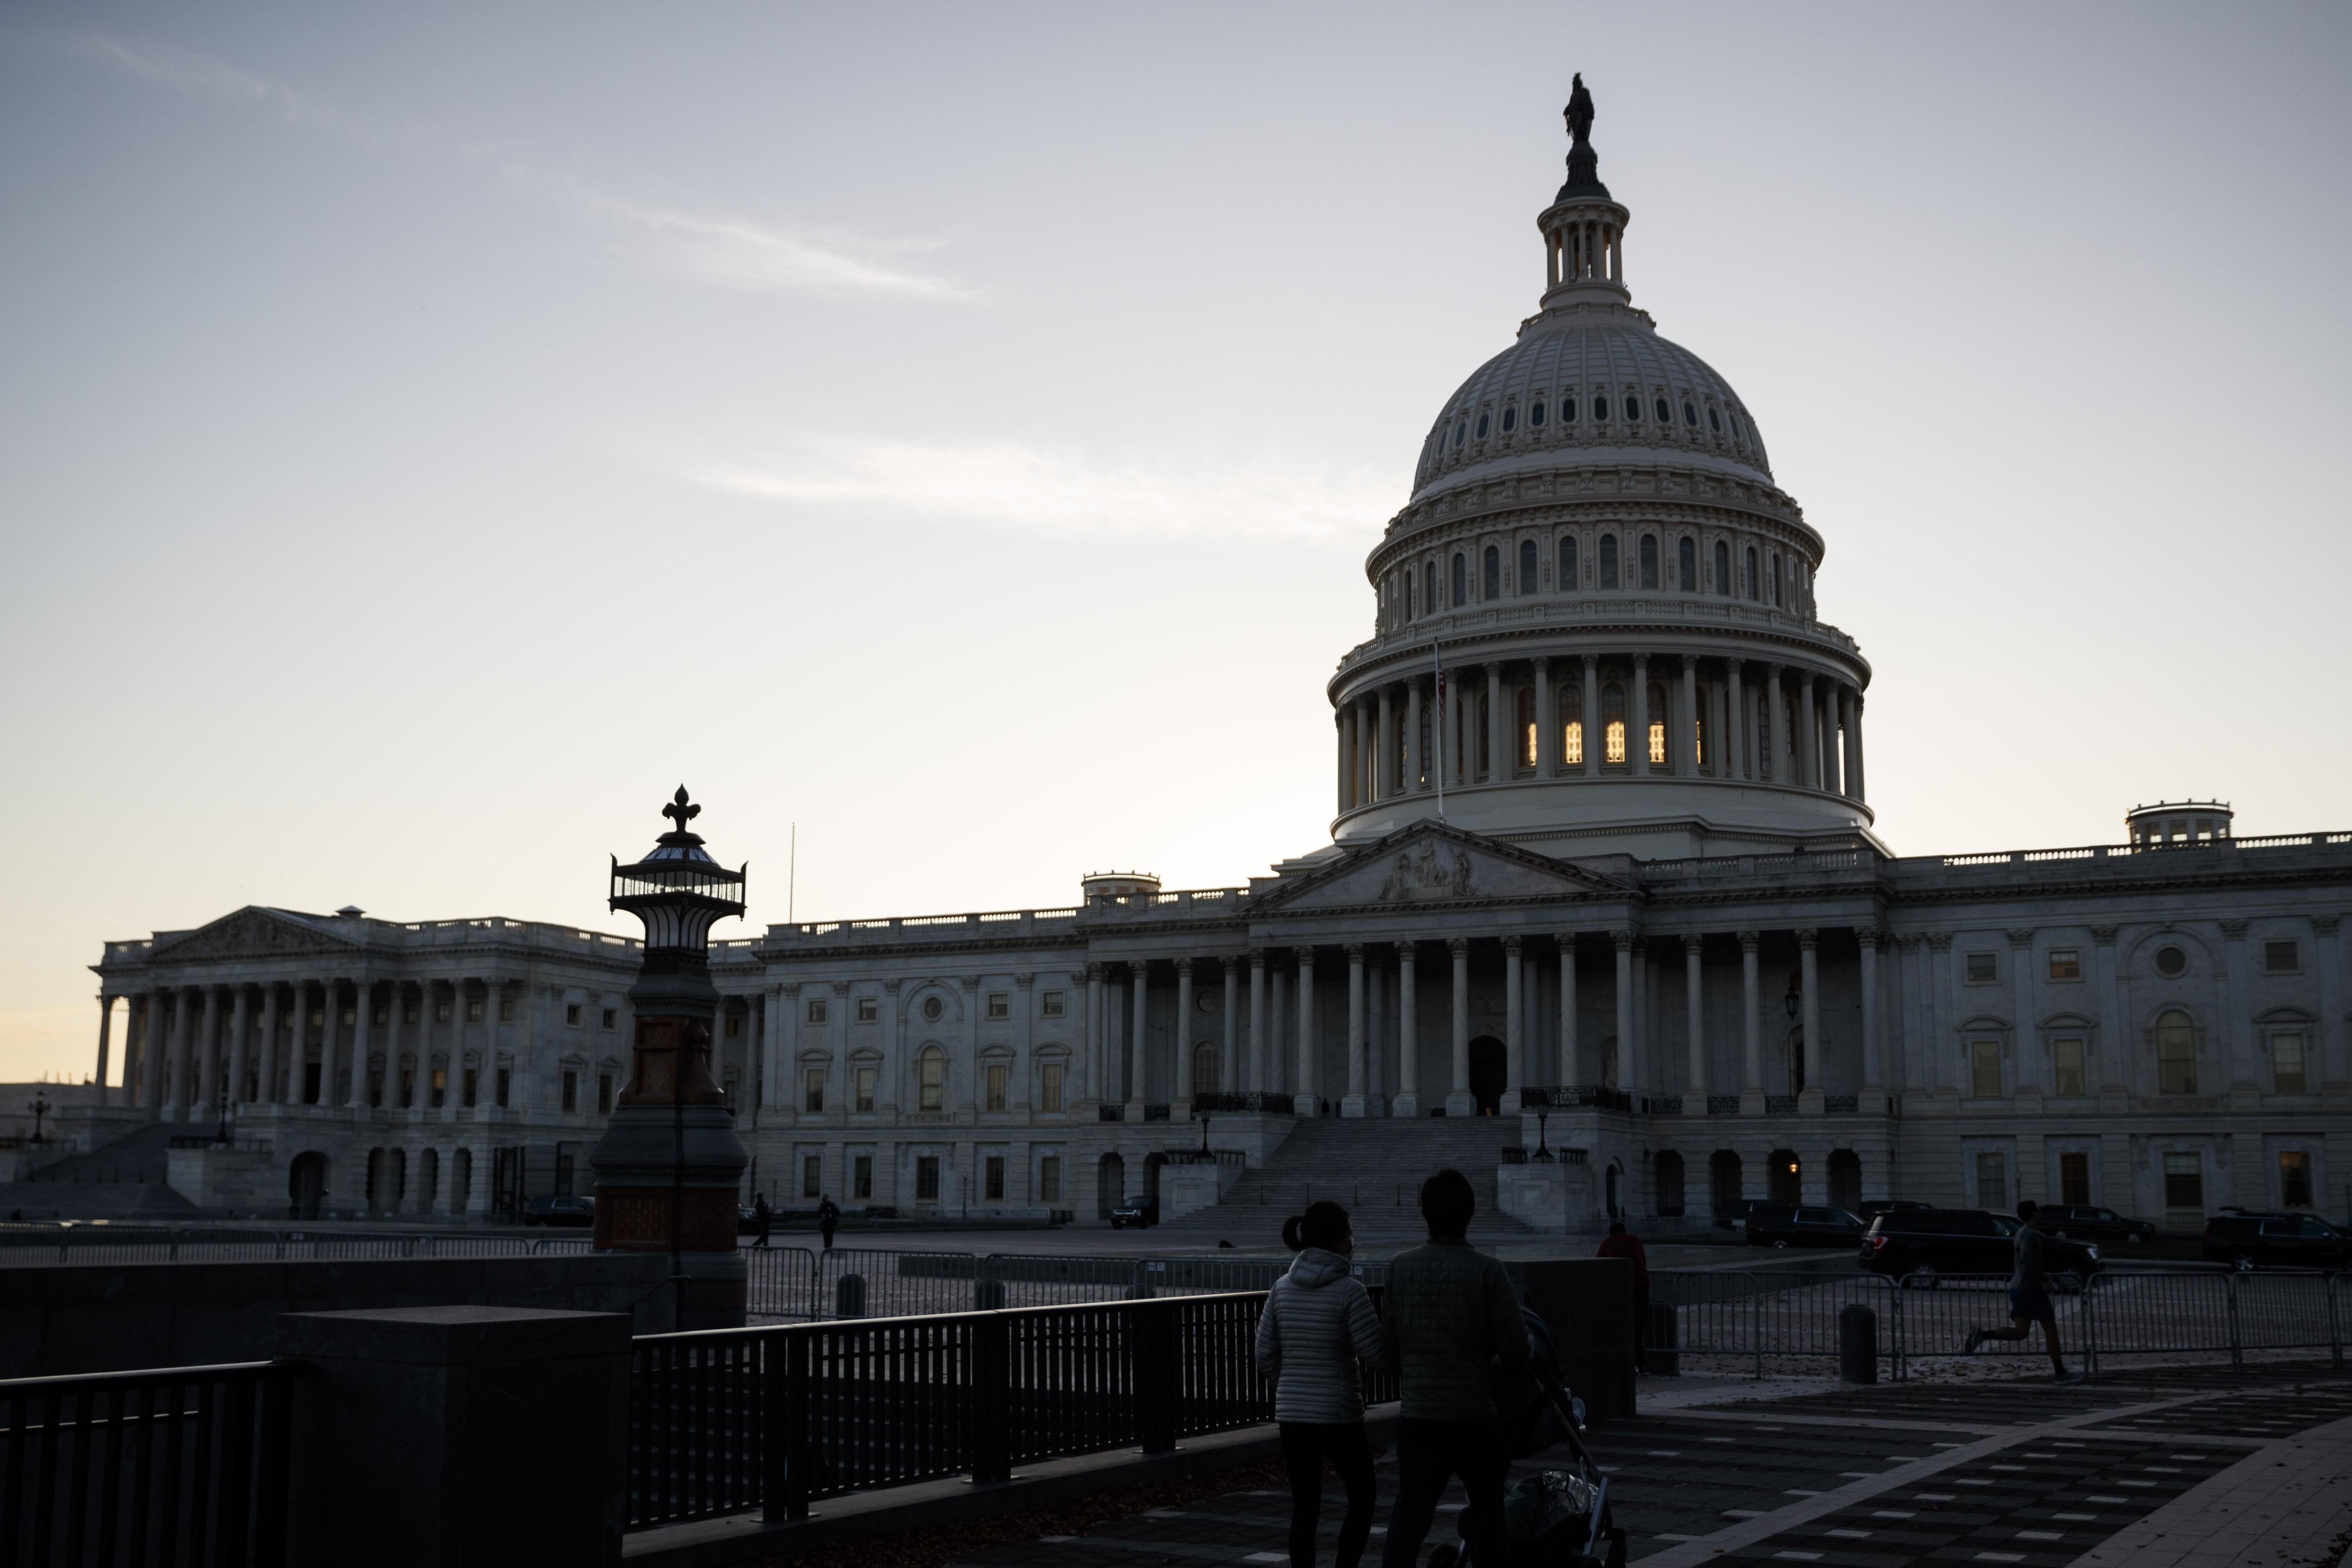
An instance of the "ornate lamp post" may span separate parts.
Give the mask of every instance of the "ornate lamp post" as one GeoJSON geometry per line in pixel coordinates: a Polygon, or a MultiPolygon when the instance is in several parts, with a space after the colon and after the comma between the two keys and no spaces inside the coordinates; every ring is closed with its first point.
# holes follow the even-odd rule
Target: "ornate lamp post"
{"type": "Polygon", "coordinates": [[[646,931],[640,975],[628,994],[635,1015],[633,1072],[590,1159],[595,1174],[594,1245],[600,1249],[668,1252],[679,1330],[743,1325],[747,1304],[747,1270],[737,1247],[737,1193],[748,1159],[722,1091],[710,1076],[709,1061],[719,996],[708,975],[709,928],[719,918],[742,915],[747,867],[730,872],[707,854],[688,825],[699,812],[682,785],[664,812],[676,825],[641,862],[612,868],[608,907],[638,917],[646,931]]]}
{"type": "Polygon", "coordinates": [[[42,1131],[42,1122],[53,1108],[47,1099],[45,1091],[37,1090],[35,1100],[25,1108],[36,1117],[36,1126],[32,1140],[36,1145],[47,1142],[42,1131]]]}

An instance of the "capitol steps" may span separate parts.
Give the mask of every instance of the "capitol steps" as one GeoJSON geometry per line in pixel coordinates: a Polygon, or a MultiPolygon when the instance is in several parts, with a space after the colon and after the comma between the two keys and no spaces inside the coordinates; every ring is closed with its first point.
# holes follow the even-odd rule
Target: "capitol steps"
{"type": "Polygon", "coordinates": [[[200,1212],[194,1203],[167,1186],[170,1142],[174,1136],[207,1131],[207,1125],[155,1122],[139,1127],[93,1151],[69,1155],[41,1166],[27,1179],[0,1184],[0,1218],[20,1214],[26,1218],[187,1219],[200,1212]]]}
{"type": "Polygon", "coordinates": [[[1247,1169],[1215,1207],[1166,1221],[1160,1228],[1173,1241],[1181,1237],[1213,1237],[1246,1248],[1278,1246],[1281,1222],[1314,1200],[1333,1199],[1349,1207],[1358,1242],[1390,1247],[1418,1243],[1427,1236],[1418,1207],[1419,1186],[1425,1176],[1450,1166],[1468,1177],[1478,1202],[1470,1237],[1488,1241],[1536,1237],[1540,1233],[1499,1211],[1495,1172],[1517,1122],[1490,1118],[1304,1119],[1263,1166],[1247,1169]]]}

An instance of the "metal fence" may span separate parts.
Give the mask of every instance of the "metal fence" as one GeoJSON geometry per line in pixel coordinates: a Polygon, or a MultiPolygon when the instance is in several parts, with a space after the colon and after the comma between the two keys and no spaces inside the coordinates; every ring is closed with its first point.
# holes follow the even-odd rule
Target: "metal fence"
{"type": "Polygon", "coordinates": [[[588,1237],[541,1239],[502,1234],[169,1227],[102,1226],[0,1232],[0,1267],[78,1263],[206,1262],[328,1259],[349,1260],[451,1257],[520,1256],[590,1249],[588,1237]]]}
{"type": "MultiPolygon", "coordinates": [[[[746,1248],[743,1253],[749,1263],[749,1311],[757,1317],[816,1319],[925,1315],[1268,1289],[1290,1263],[1286,1257],[1132,1257],[1115,1254],[1066,1255],[839,1248],[814,1254],[803,1248],[746,1248]]],[[[1387,1264],[1359,1263],[1356,1276],[1374,1289],[1386,1282],[1387,1264]]]]}
{"type": "Polygon", "coordinates": [[[29,1568],[80,1568],[84,1564],[207,1564],[216,1568],[278,1568],[285,1556],[290,1365],[261,1362],[0,1382],[0,1563],[29,1568]]]}
{"type": "MultiPolygon", "coordinates": [[[[2007,1276],[1941,1276],[1932,1288],[1911,1288],[1876,1274],[1828,1275],[1727,1270],[1654,1273],[1645,1344],[1653,1354],[1746,1361],[1758,1377],[1791,1361],[1834,1360],[1839,1354],[1838,1315],[1849,1305],[1867,1305],[1877,1316],[1877,1355],[1894,1379],[1906,1378],[1915,1360],[1963,1354],[1971,1330],[2008,1326],[2007,1276]]],[[[2079,1286],[2051,1292],[2063,1347],[2095,1374],[2104,1361],[2142,1356],[2221,1357],[2242,1369],[2249,1354],[2326,1352],[2339,1370],[2352,1333],[2352,1276],[2291,1270],[2241,1272],[2212,1270],[2125,1271],[2106,1269],[2079,1286]]],[[[1979,1354],[2046,1355],[2038,1327],[2028,1340],[1989,1342],[1979,1354]]]]}

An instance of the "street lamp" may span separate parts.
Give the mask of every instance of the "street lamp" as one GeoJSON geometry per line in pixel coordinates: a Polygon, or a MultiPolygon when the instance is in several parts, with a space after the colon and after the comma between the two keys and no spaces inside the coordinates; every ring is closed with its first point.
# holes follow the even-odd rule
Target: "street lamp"
{"type": "Polygon", "coordinates": [[[47,1100],[44,1090],[37,1090],[36,1098],[25,1107],[36,1117],[36,1127],[32,1141],[36,1145],[47,1142],[42,1131],[43,1119],[54,1109],[47,1100]]]}
{"type": "Polygon", "coordinates": [[[1546,1145],[1545,1131],[1548,1119],[1548,1111],[1538,1111],[1538,1147],[1532,1157],[1535,1162],[1553,1163],[1554,1157],[1546,1145]]]}

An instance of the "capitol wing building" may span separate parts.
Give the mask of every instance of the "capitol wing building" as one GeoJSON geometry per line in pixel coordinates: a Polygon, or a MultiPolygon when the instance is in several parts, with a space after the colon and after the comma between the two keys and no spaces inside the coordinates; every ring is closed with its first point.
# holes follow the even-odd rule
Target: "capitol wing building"
{"type": "MultiPolygon", "coordinates": [[[[2135,808],[2116,844],[1907,858],[1887,851],[1869,804],[1864,719],[1872,668],[1817,599],[1826,545],[1772,474],[1762,433],[1738,392],[1632,302],[1623,206],[1599,179],[1580,84],[1567,182],[1538,216],[1544,289],[1514,340],[1444,399],[1416,460],[1412,490],[1367,559],[1375,628],[1330,678],[1337,806],[1328,841],[1241,887],[1170,891],[1145,874],[1087,876],[1070,907],[776,925],[714,950],[719,1076],[756,1157],[749,1182],[777,1206],[1091,1219],[1148,1197],[1174,1225],[1264,1230],[1309,1194],[1353,1197],[1369,1234],[1438,1163],[1470,1171],[1496,1228],[1577,1232],[1622,1214],[1653,1232],[1705,1227],[1748,1197],[1847,1207],[1873,1197],[2004,1208],[2022,1197],[2089,1204],[2189,1230],[2220,1207],[2321,1207],[2352,1184],[2343,909],[2352,899],[2352,832],[2237,839],[2219,801],[2135,808]]],[[[67,1119],[84,1160],[151,1149],[189,1202],[260,1213],[484,1216],[589,1185],[587,1161],[627,1063],[635,940],[496,917],[413,924],[249,906],[202,928],[106,945],[98,1078],[119,1049],[123,1087],[67,1119]]]]}

